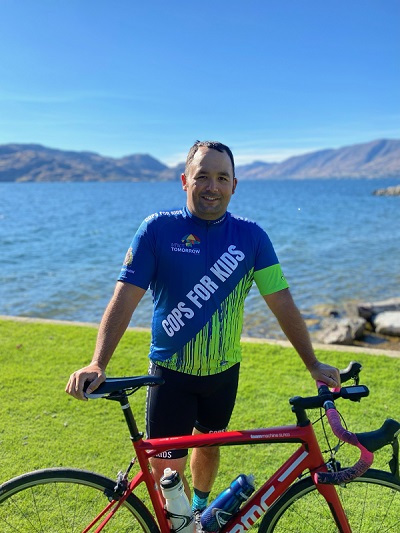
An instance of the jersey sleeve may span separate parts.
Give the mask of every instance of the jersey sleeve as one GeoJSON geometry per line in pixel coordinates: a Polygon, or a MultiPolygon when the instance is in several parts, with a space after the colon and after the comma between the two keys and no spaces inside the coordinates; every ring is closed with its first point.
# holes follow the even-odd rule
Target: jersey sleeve
{"type": "Polygon", "coordinates": [[[290,287],[282,271],[280,263],[267,267],[254,273],[254,279],[259,290],[261,295],[263,296],[277,292],[290,287]]]}
{"type": "Polygon", "coordinates": [[[271,242],[267,234],[260,228],[261,232],[260,238],[259,249],[255,265],[254,276],[254,280],[262,296],[274,293],[290,287],[282,271],[282,269],[275,251],[271,242]]]}
{"type": "Polygon", "coordinates": [[[126,254],[125,259],[117,281],[127,282],[147,290],[154,276],[156,269],[156,260],[154,242],[152,235],[151,221],[154,219],[151,216],[144,220],[138,229],[126,254]]]}

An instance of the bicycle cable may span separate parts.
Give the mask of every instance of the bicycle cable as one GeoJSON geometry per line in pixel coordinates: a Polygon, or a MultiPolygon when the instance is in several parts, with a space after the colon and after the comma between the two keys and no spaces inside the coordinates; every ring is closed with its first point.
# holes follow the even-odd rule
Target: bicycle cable
{"type": "MultiPolygon", "coordinates": [[[[331,465],[337,462],[335,457],[339,449],[346,443],[339,439],[336,445],[332,447],[330,443],[329,438],[327,432],[326,425],[323,418],[326,418],[326,415],[322,408],[320,408],[320,416],[313,423],[313,425],[320,421],[321,423],[324,437],[328,447],[329,448],[325,450],[321,450],[323,454],[329,453],[330,459],[325,463],[326,465],[331,464],[331,465]]],[[[337,411],[340,417],[343,426],[347,431],[348,427],[344,418],[339,411],[337,411]]]]}

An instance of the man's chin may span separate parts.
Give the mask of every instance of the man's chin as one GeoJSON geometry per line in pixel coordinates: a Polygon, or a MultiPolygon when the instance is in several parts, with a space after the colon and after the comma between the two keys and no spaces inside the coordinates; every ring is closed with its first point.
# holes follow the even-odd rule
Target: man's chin
{"type": "Polygon", "coordinates": [[[217,215],[223,211],[220,203],[211,204],[207,202],[203,203],[199,206],[199,211],[204,213],[213,214],[217,215]]]}

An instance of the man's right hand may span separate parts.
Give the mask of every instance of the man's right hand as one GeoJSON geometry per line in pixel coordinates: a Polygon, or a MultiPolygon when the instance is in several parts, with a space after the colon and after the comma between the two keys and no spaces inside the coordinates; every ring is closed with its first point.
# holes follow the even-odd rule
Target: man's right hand
{"type": "Polygon", "coordinates": [[[66,392],[77,399],[82,400],[87,400],[84,394],[83,390],[85,383],[89,382],[90,384],[87,389],[87,393],[93,392],[106,378],[105,371],[94,362],[86,367],[76,371],[70,377],[65,389],[66,392]]]}

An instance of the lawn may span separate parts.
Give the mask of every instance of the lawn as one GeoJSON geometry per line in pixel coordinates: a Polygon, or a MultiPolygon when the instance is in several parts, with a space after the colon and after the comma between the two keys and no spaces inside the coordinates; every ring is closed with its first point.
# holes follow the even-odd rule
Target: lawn
{"type": "MultiPolygon", "coordinates": [[[[92,470],[114,478],[117,471],[126,467],[132,455],[132,449],[127,429],[118,404],[101,400],[80,402],[65,394],[64,389],[70,373],[89,362],[96,338],[96,329],[89,326],[67,325],[0,320],[0,404],[1,408],[0,427],[0,482],[27,471],[52,466],[68,466],[92,470]]],[[[255,343],[243,343],[243,359],[238,397],[229,429],[245,429],[273,425],[292,424],[294,419],[287,401],[292,395],[314,395],[315,386],[294,350],[274,345],[255,343]]],[[[343,368],[354,358],[363,364],[362,382],[370,388],[370,396],[357,403],[341,401],[338,406],[351,430],[358,432],[379,428],[386,417],[400,418],[398,391],[400,360],[383,356],[332,351],[317,352],[319,359],[343,368]]],[[[271,445],[224,448],[215,492],[221,490],[241,472],[255,474],[256,482],[272,472],[288,455],[292,445],[271,445]]],[[[138,375],[147,373],[149,333],[128,330],[122,340],[108,368],[108,376],[138,375]]],[[[132,396],[131,403],[140,427],[144,429],[145,389],[132,396]]],[[[376,465],[387,469],[388,448],[376,454],[376,465]]],[[[357,458],[351,451],[344,451],[342,455],[350,461],[357,458]]]]}

